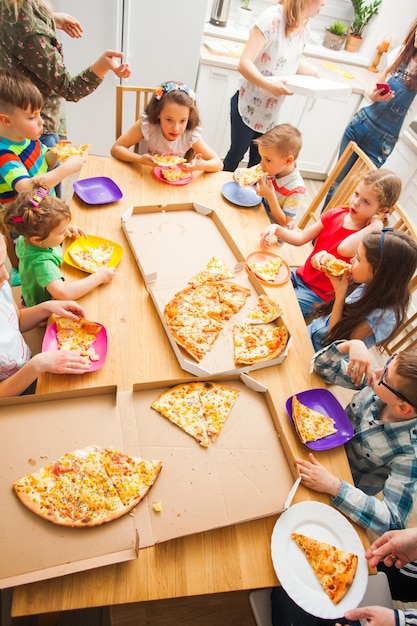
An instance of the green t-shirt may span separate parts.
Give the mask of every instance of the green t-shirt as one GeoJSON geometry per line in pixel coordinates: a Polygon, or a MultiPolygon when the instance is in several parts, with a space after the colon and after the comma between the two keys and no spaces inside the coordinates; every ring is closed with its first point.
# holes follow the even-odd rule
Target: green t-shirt
{"type": "Polygon", "coordinates": [[[22,288],[22,296],[25,305],[29,307],[52,299],[52,297],[47,290],[46,286],[55,280],[60,279],[64,280],[60,267],[63,255],[61,245],[54,248],[39,248],[26,242],[23,236],[19,236],[16,242],[16,253],[19,259],[19,272],[22,288]]]}

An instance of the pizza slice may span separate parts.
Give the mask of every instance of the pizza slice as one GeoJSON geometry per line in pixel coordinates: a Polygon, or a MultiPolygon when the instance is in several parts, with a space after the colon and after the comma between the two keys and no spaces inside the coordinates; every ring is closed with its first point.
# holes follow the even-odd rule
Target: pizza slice
{"type": "Polygon", "coordinates": [[[343,260],[338,258],[331,255],[322,265],[321,263],[320,269],[331,274],[335,276],[340,276],[346,273],[350,274],[352,269],[352,264],[348,263],[343,260]]]}
{"type": "Polygon", "coordinates": [[[321,439],[337,432],[335,425],[335,420],[316,411],[301,403],[295,395],[292,399],[292,417],[294,425],[302,443],[307,443],[321,439]]]}
{"type": "Polygon", "coordinates": [[[225,307],[225,311],[227,315],[227,319],[241,310],[245,304],[247,299],[252,293],[249,288],[234,283],[224,282],[219,282],[217,286],[219,299],[223,307],[225,307]],[[231,314],[226,312],[229,310],[231,314]]]}
{"type": "Polygon", "coordinates": [[[188,282],[193,285],[199,284],[208,281],[218,281],[233,278],[234,274],[230,268],[221,260],[213,256],[206,264],[204,268],[200,271],[192,278],[188,282]]]}
{"type": "Polygon", "coordinates": [[[179,169],[174,169],[168,168],[170,169],[161,169],[161,174],[163,178],[169,182],[176,182],[180,180],[190,179],[190,172],[183,171],[179,169]]]}
{"type": "Polygon", "coordinates": [[[229,313],[219,299],[217,284],[210,281],[191,286],[179,292],[176,296],[191,304],[205,314],[218,320],[222,320],[229,319],[228,314],[229,313]]]}
{"type": "Polygon", "coordinates": [[[237,181],[240,187],[248,187],[253,185],[260,181],[267,173],[262,169],[260,165],[256,165],[256,166],[238,171],[236,175],[237,181]]]}
{"type": "Polygon", "coordinates": [[[252,325],[243,323],[239,323],[233,326],[234,360],[237,365],[249,365],[277,358],[285,348],[288,338],[288,331],[285,325],[278,326],[252,325]]]}
{"type": "Polygon", "coordinates": [[[163,416],[179,427],[185,432],[195,438],[201,446],[206,447],[210,446],[210,438],[207,432],[206,423],[198,389],[196,388],[189,388],[185,385],[181,384],[174,387],[162,393],[150,406],[157,411],[163,416]]]}
{"type": "Polygon", "coordinates": [[[168,326],[171,334],[177,344],[183,348],[198,362],[204,358],[211,349],[218,337],[221,329],[209,330],[207,326],[205,327],[200,323],[205,321],[201,320],[192,325],[184,326],[168,326]]]}
{"type": "Polygon", "coordinates": [[[106,242],[96,247],[86,246],[71,246],[68,250],[68,254],[79,267],[89,272],[94,273],[103,267],[107,266],[116,248],[108,242],[106,242]]]}
{"type": "Polygon", "coordinates": [[[282,259],[278,257],[264,260],[251,262],[247,263],[248,266],[253,272],[257,277],[266,282],[274,283],[277,278],[282,265],[282,259]]]}
{"type": "Polygon", "coordinates": [[[199,393],[204,415],[206,420],[206,430],[212,441],[219,435],[239,395],[239,391],[225,384],[208,382],[197,383],[199,386],[199,393]]]}
{"type": "Polygon", "coordinates": [[[49,149],[53,152],[58,155],[59,159],[63,162],[72,156],[79,156],[86,157],[91,149],[91,144],[75,145],[68,141],[61,141],[54,146],[49,149]]]}
{"type": "Polygon", "coordinates": [[[330,544],[293,532],[292,538],[303,552],[309,564],[313,570],[321,586],[332,602],[336,605],[343,599],[349,590],[354,580],[358,563],[358,556],[354,554],[340,549],[330,544]]]}
{"type": "Polygon", "coordinates": [[[61,317],[57,317],[56,322],[58,349],[63,350],[71,351],[87,357],[91,361],[95,361],[99,359],[92,345],[103,327],[98,323],[89,321],[82,318],[78,320],[73,320],[61,317]]]}
{"type": "Polygon", "coordinates": [[[243,323],[256,324],[271,323],[282,315],[282,311],[278,304],[271,298],[265,294],[262,294],[258,296],[258,301],[255,307],[250,310],[245,318],[244,317],[243,323]]]}
{"type": "Polygon", "coordinates": [[[178,155],[152,155],[154,163],[159,166],[164,167],[176,167],[177,164],[186,162],[185,158],[178,155]]]}

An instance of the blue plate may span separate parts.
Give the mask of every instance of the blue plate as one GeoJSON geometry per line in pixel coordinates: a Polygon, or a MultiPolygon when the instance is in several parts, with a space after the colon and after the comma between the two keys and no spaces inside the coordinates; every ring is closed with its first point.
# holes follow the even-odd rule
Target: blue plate
{"type": "Polygon", "coordinates": [[[242,188],[234,180],[223,184],[221,191],[223,196],[229,201],[239,206],[246,207],[253,207],[258,205],[261,201],[261,197],[257,195],[253,187],[242,188]]]}
{"type": "Polygon", "coordinates": [[[120,189],[112,179],[102,176],[104,177],[93,177],[79,180],[73,183],[73,189],[77,194],[85,203],[93,205],[112,203],[122,198],[122,193],[120,189]]]}

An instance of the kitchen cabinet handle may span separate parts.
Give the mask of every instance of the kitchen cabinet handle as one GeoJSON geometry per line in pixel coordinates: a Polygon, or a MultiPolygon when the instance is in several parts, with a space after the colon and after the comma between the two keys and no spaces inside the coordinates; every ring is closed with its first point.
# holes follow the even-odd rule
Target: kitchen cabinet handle
{"type": "Polygon", "coordinates": [[[227,72],[211,71],[211,77],[214,78],[226,79],[228,78],[228,74],[227,72]]]}

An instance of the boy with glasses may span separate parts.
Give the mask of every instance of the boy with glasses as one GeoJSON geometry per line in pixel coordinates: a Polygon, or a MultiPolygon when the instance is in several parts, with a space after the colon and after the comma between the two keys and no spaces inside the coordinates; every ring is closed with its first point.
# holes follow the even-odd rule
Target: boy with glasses
{"type": "Polygon", "coordinates": [[[311,453],[308,460],[296,459],[303,485],[316,491],[329,494],[333,505],[362,527],[370,528],[379,534],[391,529],[405,528],[414,502],[417,473],[417,368],[417,348],[408,348],[390,357],[383,368],[372,371],[369,352],[361,340],[341,341],[331,344],[314,355],[314,369],[329,383],[360,390],[352,399],[346,409],[354,429],[354,436],[345,446],[355,485],[340,479],[320,464],[311,453]]]}

